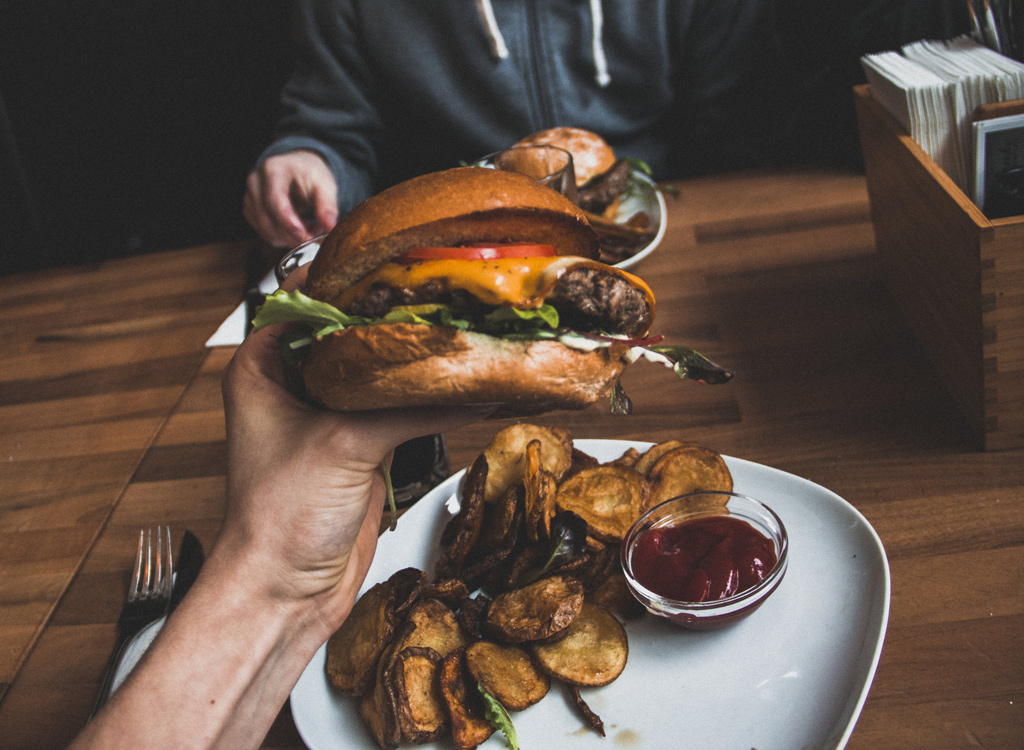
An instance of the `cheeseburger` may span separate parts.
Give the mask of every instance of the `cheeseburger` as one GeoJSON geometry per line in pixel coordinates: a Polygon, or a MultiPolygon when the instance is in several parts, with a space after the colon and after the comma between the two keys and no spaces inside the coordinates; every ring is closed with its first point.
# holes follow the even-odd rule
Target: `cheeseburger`
{"type": "Polygon", "coordinates": [[[254,320],[254,327],[286,322],[298,323],[280,339],[286,351],[297,358],[307,397],[328,408],[343,411],[430,405],[495,404],[498,416],[529,415],[559,409],[580,409],[610,396],[613,411],[628,411],[628,402],[617,383],[626,365],[642,357],[672,367],[678,376],[722,383],[732,375],[689,349],[659,345],[660,337],[649,336],[655,309],[654,295],[641,278],[597,261],[598,239],[581,210],[560,194],[518,174],[482,168],[463,167],[417,177],[386,190],[356,207],[326,236],[307,274],[304,292],[279,291],[267,298],[254,320]]]}
{"type": "Polygon", "coordinates": [[[559,126],[536,132],[518,141],[516,147],[545,144],[560,147],[572,154],[577,186],[577,203],[584,211],[588,220],[599,236],[601,260],[612,264],[620,262],[633,255],[653,240],[656,230],[647,214],[641,211],[624,219],[619,216],[623,198],[635,191],[643,190],[640,182],[651,173],[646,164],[638,160],[618,158],[612,147],[597,133],[578,127],[559,126]]]}
{"type": "Polygon", "coordinates": [[[632,173],[632,168],[628,160],[618,159],[613,149],[600,135],[582,128],[561,126],[536,132],[518,141],[514,146],[549,145],[560,147],[572,154],[578,197],[577,203],[588,212],[602,214],[614,206],[627,185],[632,173]]]}

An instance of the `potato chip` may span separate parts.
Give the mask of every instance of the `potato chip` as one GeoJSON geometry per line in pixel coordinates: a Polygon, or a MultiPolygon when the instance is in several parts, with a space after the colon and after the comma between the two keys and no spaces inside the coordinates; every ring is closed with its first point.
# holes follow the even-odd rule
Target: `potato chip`
{"type": "Polygon", "coordinates": [[[631,525],[639,516],[646,502],[647,487],[640,475],[633,469],[607,465],[584,470],[568,479],[559,486],[556,500],[557,508],[574,512],[586,521],[593,536],[603,541],[621,542],[631,525]]]}
{"type": "Polygon", "coordinates": [[[468,597],[470,592],[465,582],[460,579],[448,578],[426,585],[422,592],[422,597],[437,599],[456,611],[463,601],[468,597]]]}
{"type": "Polygon", "coordinates": [[[474,553],[478,555],[488,553],[496,548],[508,546],[510,537],[514,541],[518,536],[521,517],[516,514],[522,510],[522,487],[511,487],[503,497],[492,503],[484,503],[484,522],[474,553]]]}
{"type": "Polygon", "coordinates": [[[618,466],[626,468],[634,468],[642,455],[640,451],[630,446],[619,458],[609,462],[609,465],[618,466]]]}
{"type": "Polygon", "coordinates": [[[526,573],[539,569],[543,565],[548,555],[547,550],[539,545],[528,545],[517,551],[502,580],[495,582],[498,589],[503,590],[510,590],[516,588],[523,581],[528,583],[537,579],[536,575],[526,579],[526,573]]]}
{"type": "Polygon", "coordinates": [[[690,442],[685,442],[678,440],[670,440],[655,444],[646,450],[634,467],[640,474],[646,478],[656,461],[667,452],[676,448],[698,444],[690,442]]]}
{"type": "MultiPolygon", "coordinates": [[[[572,569],[572,574],[583,586],[586,593],[598,588],[618,566],[619,546],[602,542],[590,535],[587,540],[587,553],[582,559],[582,564],[572,569]]],[[[560,568],[558,572],[565,572],[565,568],[560,568]]]]}
{"type": "Polygon", "coordinates": [[[548,538],[551,520],[556,510],[557,481],[553,475],[541,467],[541,444],[539,440],[532,440],[526,447],[524,474],[524,490],[525,524],[528,539],[533,542],[548,538]]]}
{"type": "MultiPolygon", "coordinates": [[[[650,508],[672,498],[700,490],[709,491],[719,490],[729,492],[734,487],[731,474],[723,459],[718,453],[699,445],[689,445],[668,450],[652,466],[648,474],[649,492],[645,508],[650,508]]],[[[710,507],[706,499],[693,509],[723,506],[728,498],[710,496],[710,507]]]]}
{"type": "Polygon", "coordinates": [[[539,440],[541,444],[541,465],[558,480],[568,471],[572,460],[572,442],[567,431],[522,423],[506,427],[497,433],[483,452],[489,467],[485,493],[485,502],[493,502],[502,497],[508,488],[522,481],[526,445],[532,440],[539,440]]]}
{"type": "Polygon", "coordinates": [[[593,729],[602,737],[606,736],[603,720],[592,709],[582,696],[579,686],[573,685],[566,685],[574,704],[581,714],[588,725],[593,729]]]}
{"type": "Polygon", "coordinates": [[[628,656],[628,642],[625,630],[619,621],[605,609],[586,601],[579,614],[568,627],[564,637],[553,643],[535,643],[530,646],[539,665],[545,672],[569,684],[590,687],[607,685],[618,677],[625,667],[628,656]]]}
{"type": "Polygon", "coordinates": [[[437,678],[442,657],[431,648],[411,647],[402,650],[393,659],[388,671],[388,686],[391,694],[401,742],[416,744],[425,744],[440,738],[446,731],[448,724],[448,714],[441,695],[437,678]]]}
{"type": "Polygon", "coordinates": [[[550,682],[548,676],[538,670],[528,652],[516,646],[498,644],[484,640],[475,643],[466,648],[466,663],[468,671],[477,682],[509,711],[520,711],[540,701],[549,692],[550,682]]]}
{"type": "Polygon", "coordinates": [[[388,581],[393,587],[393,605],[394,613],[399,616],[404,615],[419,598],[427,585],[427,578],[424,572],[416,568],[411,567],[397,571],[389,577],[388,581]]]}
{"type": "Polygon", "coordinates": [[[475,686],[469,683],[465,663],[465,647],[452,651],[443,661],[440,668],[439,683],[441,694],[449,714],[451,734],[456,750],[472,750],[484,742],[494,733],[494,729],[486,717],[482,700],[475,686]]]}
{"type": "Polygon", "coordinates": [[[522,528],[523,506],[521,496],[523,487],[514,487],[509,489],[503,501],[485,505],[485,526],[489,527],[486,532],[481,534],[477,544],[464,563],[461,573],[469,586],[474,589],[483,586],[489,586],[491,579],[510,556],[515,548],[522,528]]]}
{"type": "Polygon", "coordinates": [[[485,632],[503,642],[518,643],[548,639],[567,627],[579,612],[583,599],[583,587],[576,579],[566,576],[553,576],[535,582],[522,588],[500,594],[491,602],[484,624],[485,632]]]}
{"type": "Polygon", "coordinates": [[[401,631],[394,642],[396,653],[410,647],[426,647],[435,650],[443,657],[459,646],[466,645],[467,639],[459,625],[454,611],[437,599],[422,599],[413,606],[401,631]]]}
{"type": "Polygon", "coordinates": [[[342,694],[352,696],[361,695],[372,687],[378,660],[393,636],[395,625],[395,618],[393,610],[394,585],[388,582],[382,582],[369,589],[358,599],[348,617],[338,630],[327,640],[325,672],[330,683],[342,694]]]}
{"type": "Polygon", "coordinates": [[[467,556],[473,548],[481,531],[484,514],[484,489],[489,470],[487,461],[481,453],[466,473],[462,483],[460,510],[449,524],[450,532],[446,529],[446,534],[450,539],[435,566],[435,575],[437,579],[461,577],[460,570],[467,556]]]}
{"type": "Polygon", "coordinates": [[[474,639],[483,639],[483,625],[491,600],[485,594],[479,593],[474,597],[469,598],[462,603],[458,613],[458,621],[463,631],[474,639]]]}
{"type": "Polygon", "coordinates": [[[642,616],[647,611],[631,593],[621,568],[617,568],[595,589],[586,591],[585,601],[593,603],[613,613],[621,620],[633,620],[642,616]]]}
{"type": "Polygon", "coordinates": [[[390,646],[375,665],[375,677],[373,688],[362,696],[358,705],[358,712],[368,730],[381,749],[388,750],[398,747],[401,738],[387,677],[387,673],[394,651],[390,646]]]}
{"type": "Polygon", "coordinates": [[[571,453],[571,462],[569,470],[561,479],[564,480],[584,469],[598,466],[601,462],[596,458],[574,447],[571,453]]]}

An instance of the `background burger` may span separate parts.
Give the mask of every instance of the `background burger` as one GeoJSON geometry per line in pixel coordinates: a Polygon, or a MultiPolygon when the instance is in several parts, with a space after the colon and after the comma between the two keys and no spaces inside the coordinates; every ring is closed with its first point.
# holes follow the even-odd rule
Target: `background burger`
{"type": "Polygon", "coordinates": [[[618,158],[613,149],[600,135],[582,128],[562,126],[543,130],[532,134],[515,143],[514,147],[546,144],[563,148],[573,155],[577,189],[577,203],[586,213],[588,220],[599,235],[601,261],[614,264],[632,255],[651,242],[656,232],[650,216],[643,212],[637,212],[620,220],[619,209],[622,198],[637,188],[638,173],[648,174],[647,166],[636,160],[618,158]]]}
{"type": "Polygon", "coordinates": [[[286,322],[299,323],[281,340],[287,352],[297,354],[307,397],[329,408],[343,411],[427,405],[500,404],[499,415],[525,415],[560,409],[579,409],[611,396],[614,411],[629,410],[617,381],[625,365],[642,357],[672,367],[679,376],[722,383],[732,375],[687,348],[662,346],[647,334],[654,318],[654,298],[648,286],[636,276],[596,261],[598,240],[582,212],[563,196],[521,175],[489,169],[466,167],[420,176],[391,188],[357,206],[328,234],[309,270],[304,292],[278,292],[269,297],[256,316],[254,327],[286,322]]]}

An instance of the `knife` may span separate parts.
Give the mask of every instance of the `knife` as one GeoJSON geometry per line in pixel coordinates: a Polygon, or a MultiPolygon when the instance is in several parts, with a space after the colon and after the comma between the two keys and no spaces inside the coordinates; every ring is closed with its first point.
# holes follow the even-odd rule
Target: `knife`
{"type": "Polygon", "coordinates": [[[193,532],[186,530],[180,546],[177,562],[178,563],[168,609],[168,615],[172,613],[187,593],[196,579],[205,560],[205,555],[202,544],[193,532]]]}

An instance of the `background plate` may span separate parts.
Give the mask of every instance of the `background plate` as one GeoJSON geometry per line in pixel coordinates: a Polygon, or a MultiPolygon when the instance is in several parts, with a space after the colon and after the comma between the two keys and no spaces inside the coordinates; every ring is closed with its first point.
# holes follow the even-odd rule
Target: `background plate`
{"type": "Polygon", "coordinates": [[[644,211],[656,227],[656,233],[651,242],[636,253],[615,264],[617,268],[627,269],[631,268],[653,252],[661,242],[665,234],[667,226],[666,217],[666,207],[664,195],[650,178],[638,174],[638,182],[641,187],[633,194],[622,199],[617,209],[615,220],[620,224],[624,223],[637,212],[644,211]]]}
{"type": "MultiPolygon", "coordinates": [[[[879,538],[863,516],[836,494],[800,477],[744,460],[725,457],[738,491],[771,505],[786,525],[791,544],[789,570],[778,590],[756,613],[730,628],[713,632],[685,631],[651,615],[626,624],[631,648],[625,673],[612,685],[583,691],[584,697],[605,722],[607,739],[587,729],[557,684],[543,701],[513,716],[522,749],[561,748],[596,750],[623,747],[639,750],[677,747],[776,750],[843,748],[851,734],[875,673],[888,618],[890,587],[888,564],[879,538]]],[[[311,750],[348,750],[377,747],[357,715],[355,701],[334,695],[323,674],[325,650],[320,648],[290,695],[295,725],[311,750]]],[[[437,541],[454,499],[462,471],[434,489],[401,518],[396,532],[383,534],[363,590],[403,567],[414,566],[431,572],[437,553],[437,541]]],[[[608,440],[576,440],[577,447],[603,461],[615,459],[630,445],[642,450],[650,444],[608,440]]],[[[504,739],[499,733],[481,747],[504,748],[504,739]]],[[[443,740],[426,748],[451,748],[450,740],[443,740]]]]}

